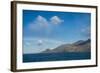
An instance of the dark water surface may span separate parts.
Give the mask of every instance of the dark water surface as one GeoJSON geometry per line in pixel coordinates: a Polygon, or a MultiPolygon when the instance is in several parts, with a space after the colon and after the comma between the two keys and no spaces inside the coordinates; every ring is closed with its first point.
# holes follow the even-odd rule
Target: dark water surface
{"type": "Polygon", "coordinates": [[[77,60],[90,59],[91,57],[91,53],[89,52],[68,52],[64,53],[44,53],[30,54],[23,54],[23,62],[35,62],[48,61],[60,61],[63,60],[61,61],[68,60],[77,60]]]}

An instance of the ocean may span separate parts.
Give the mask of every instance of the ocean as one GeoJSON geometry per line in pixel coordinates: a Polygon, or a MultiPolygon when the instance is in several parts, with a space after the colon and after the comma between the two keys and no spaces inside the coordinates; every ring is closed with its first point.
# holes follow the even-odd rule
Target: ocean
{"type": "Polygon", "coordinates": [[[65,61],[70,60],[78,60],[91,59],[91,53],[89,52],[66,52],[64,53],[44,53],[30,54],[23,54],[23,60],[24,64],[26,62],[37,62],[50,61],[62,61],[67,60],[65,61]]]}

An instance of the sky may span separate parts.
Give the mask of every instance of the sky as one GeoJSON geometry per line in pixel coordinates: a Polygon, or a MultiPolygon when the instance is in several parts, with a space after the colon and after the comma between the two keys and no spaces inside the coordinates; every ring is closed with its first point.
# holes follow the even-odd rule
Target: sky
{"type": "Polygon", "coordinates": [[[66,44],[75,42],[79,40],[85,40],[89,38],[90,38],[90,34],[91,20],[91,14],[89,13],[70,12],[62,12],[48,11],[44,11],[28,10],[23,10],[23,53],[38,53],[43,51],[47,49],[53,49],[63,44],[66,44]]]}

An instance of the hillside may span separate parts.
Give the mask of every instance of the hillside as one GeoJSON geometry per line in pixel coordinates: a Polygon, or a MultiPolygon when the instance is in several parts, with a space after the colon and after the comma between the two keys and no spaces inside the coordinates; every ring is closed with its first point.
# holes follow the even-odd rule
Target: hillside
{"type": "Polygon", "coordinates": [[[70,44],[64,44],[57,47],[51,50],[49,49],[47,49],[41,53],[52,53],[65,52],[90,52],[91,50],[91,44],[90,46],[91,42],[89,38],[88,40],[82,41],[84,40],[80,40],[74,43],[70,44]]]}

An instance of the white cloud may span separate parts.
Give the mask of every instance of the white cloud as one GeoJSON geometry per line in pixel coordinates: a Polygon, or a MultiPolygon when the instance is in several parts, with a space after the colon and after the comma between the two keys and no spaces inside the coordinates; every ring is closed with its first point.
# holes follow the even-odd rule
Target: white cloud
{"type": "Polygon", "coordinates": [[[90,37],[91,33],[91,28],[89,27],[87,27],[81,30],[81,31],[84,36],[89,37],[90,37]]]}
{"type": "Polygon", "coordinates": [[[29,24],[29,29],[34,30],[39,30],[44,29],[48,27],[48,21],[46,20],[47,19],[39,15],[37,17],[33,22],[29,24]]]}
{"type": "Polygon", "coordinates": [[[53,16],[50,20],[51,23],[57,25],[58,24],[60,24],[64,21],[62,20],[57,16],[53,16]]]}
{"type": "Polygon", "coordinates": [[[25,46],[30,46],[32,44],[29,42],[25,42],[27,41],[24,42],[25,46]]]}
{"type": "Polygon", "coordinates": [[[38,47],[39,46],[43,44],[43,41],[42,40],[38,40],[37,43],[38,47]]]}
{"type": "Polygon", "coordinates": [[[37,15],[37,19],[36,17],[35,23],[41,26],[42,26],[46,27],[48,24],[48,20],[47,22],[46,18],[43,17],[39,15],[38,17],[37,15]]]}
{"type": "Polygon", "coordinates": [[[33,31],[40,32],[40,31],[44,33],[46,35],[50,34],[54,28],[55,26],[53,25],[58,25],[62,23],[64,21],[57,16],[52,16],[49,20],[51,21],[49,21],[44,17],[40,15],[38,15],[35,19],[34,21],[29,24],[29,31],[30,29],[33,33],[33,31]],[[43,30],[45,31],[42,31],[43,30]]]}

